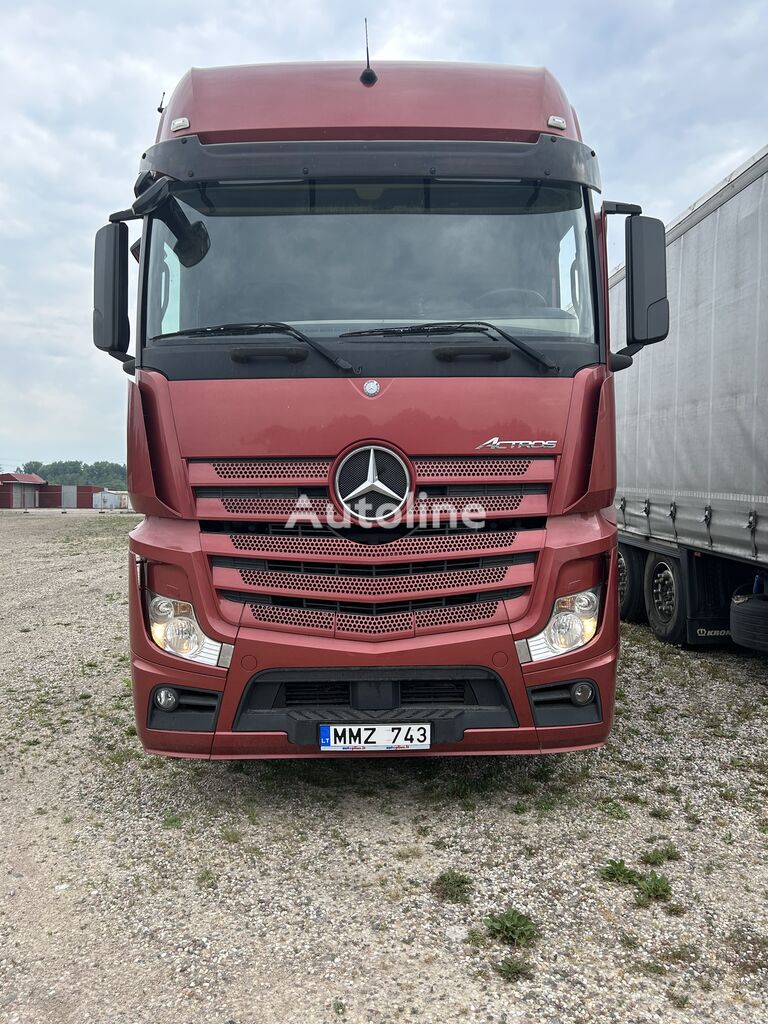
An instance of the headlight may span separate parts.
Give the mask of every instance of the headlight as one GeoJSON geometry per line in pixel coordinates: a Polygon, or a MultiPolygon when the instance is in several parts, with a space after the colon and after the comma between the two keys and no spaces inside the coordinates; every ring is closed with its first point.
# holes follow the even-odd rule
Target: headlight
{"type": "Polygon", "coordinates": [[[601,587],[596,587],[569,596],[558,598],[555,602],[550,620],[543,631],[527,640],[528,653],[531,661],[539,661],[576,650],[588,643],[594,638],[597,630],[600,607],[601,587]]]}
{"type": "Polygon", "coordinates": [[[179,657],[209,665],[221,665],[223,648],[228,647],[208,637],[202,630],[197,621],[193,607],[189,602],[180,601],[164,596],[147,592],[149,625],[152,638],[156,645],[163,650],[179,657]]]}

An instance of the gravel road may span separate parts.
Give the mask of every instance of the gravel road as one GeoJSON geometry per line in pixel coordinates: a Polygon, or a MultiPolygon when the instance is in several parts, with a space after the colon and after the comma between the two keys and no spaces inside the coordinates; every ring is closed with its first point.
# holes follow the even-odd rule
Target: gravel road
{"type": "Polygon", "coordinates": [[[133,729],[127,649],[126,533],[135,520],[123,515],[0,513],[0,743],[0,1020],[18,1024],[313,1024],[317,1022],[524,1022],[532,1024],[644,1024],[648,1022],[768,1022],[768,703],[768,660],[726,648],[697,653],[660,646],[643,627],[625,627],[616,728],[606,750],[541,758],[212,763],[158,759],[141,754],[133,729]]]}

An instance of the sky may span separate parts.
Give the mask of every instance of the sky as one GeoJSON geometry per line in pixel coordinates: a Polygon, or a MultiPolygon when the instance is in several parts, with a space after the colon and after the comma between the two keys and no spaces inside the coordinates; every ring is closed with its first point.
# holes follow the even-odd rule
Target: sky
{"type": "MultiPolygon", "coordinates": [[[[642,204],[645,212],[669,221],[767,142],[768,6],[763,0],[644,0],[552,0],[541,6],[496,0],[380,1],[367,7],[351,0],[248,0],[133,2],[129,5],[69,2],[16,4],[0,0],[0,67],[2,154],[0,173],[0,471],[12,470],[27,459],[124,460],[126,378],[118,362],[95,350],[91,338],[93,236],[112,211],[130,206],[140,155],[156,134],[158,103],[189,67],[301,60],[363,59],[363,16],[368,15],[372,60],[449,60],[547,66],[562,83],[579,116],[584,139],[598,151],[605,198],[642,204]]],[[[621,221],[613,220],[612,262],[620,260],[621,221]]]]}

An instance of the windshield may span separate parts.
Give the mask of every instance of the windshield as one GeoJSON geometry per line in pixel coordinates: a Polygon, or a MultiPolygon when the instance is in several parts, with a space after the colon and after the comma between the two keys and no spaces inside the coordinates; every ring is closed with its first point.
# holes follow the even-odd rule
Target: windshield
{"type": "MultiPolygon", "coordinates": [[[[410,182],[304,183],[199,185],[176,191],[166,211],[155,216],[151,227],[147,300],[147,338],[223,324],[274,321],[290,323],[307,333],[335,337],[344,332],[431,321],[490,321],[514,333],[541,339],[594,341],[587,212],[581,188],[521,182],[431,181],[410,182]]],[[[424,344],[424,337],[408,337],[409,345],[424,344]]]]}

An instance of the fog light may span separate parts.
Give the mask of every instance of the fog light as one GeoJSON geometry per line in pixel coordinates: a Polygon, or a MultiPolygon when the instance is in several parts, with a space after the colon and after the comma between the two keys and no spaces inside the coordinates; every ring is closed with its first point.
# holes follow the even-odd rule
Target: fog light
{"type": "Polygon", "coordinates": [[[163,711],[168,712],[174,711],[178,705],[179,700],[177,692],[173,688],[167,687],[160,687],[155,691],[154,700],[157,707],[163,711]]]}
{"type": "Polygon", "coordinates": [[[570,697],[573,704],[579,706],[584,706],[592,702],[595,696],[594,687],[589,682],[579,682],[570,687],[570,697]]]}

